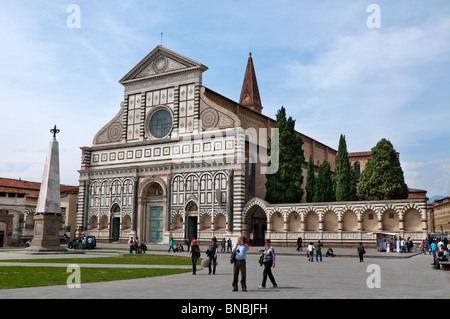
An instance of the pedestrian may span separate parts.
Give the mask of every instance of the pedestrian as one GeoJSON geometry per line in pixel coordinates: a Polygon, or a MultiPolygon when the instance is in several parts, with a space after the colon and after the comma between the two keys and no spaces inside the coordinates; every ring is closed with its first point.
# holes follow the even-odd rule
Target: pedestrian
{"type": "Polygon", "coordinates": [[[258,250],[258,252],[262,252],[262,260],[264,267],[263,274],[263,278],[261,286],[259,286],[259,289],[266,289],[266,284],[267,278],[268,276],[272,284],[271,288],[275,288],[278,287],[274,277],[272,273],[272,269],[270,268],[275,268],[275,253],[274,249],[271,245],[271,243],[270,239],[266,239],[265,242],[265,249],[263,250],[258,250]]]}
{"type": "Polygon", "coordinates": [[[361,263],[362,261],[363,263],[364,259],[363,257],[366,252],[364,248],[362,243],[359,243],[359,247],[358,245],[357,250],[359,257],[361,263]]]}
{"type": "Polygon", "coordinates": [[[296,251],[300,252],[301,250],[302,252],[302,239],[300,236],[297,240],[297,247],[296,251]]]}
{"type": "Polygon", "coordinates": [[[221,253],[225,253],[226,239],[225,237],[224,237],[221,242],[221,253]]]}
{"type": "Polygon", "coordinates": [[[430,245],[431,253],[433,257],[433,262],[436,258],[436,250],[437,246],[435,242],[435,240],[432,240],[431,244],[430,245]]]}
{"type": "Polygon", "coordinates": [[[406,253],[406,243],[404,238],[402,238],[400,242],[401,248],[401,253],[406,253]]]}
{"type": "Polygon", "coordinates": [[[230,252],[232,249],[232,242],[230,237],[227,242],[227,252],[230,252]]]}
{"type": "Polygon", "coordinates": [[[427,251],[429,252],[429,242],[427,238],[425,238],[424,242],[425,254],[424,252],[425,256],[427,251]]]}
{"type": "Polygon", "coordinates": [[[232,291],[238,291],[238,283],[239,271],[241,274],[241,287],[243,292],[247,292],[246,277],[246,253],[249,249],[249,245],[245,241],[243,236],[239,236],[237,242],[233,246],[232,250],[236,255],[234,264],[233,269],[233,276],[232,291]]]}
{"type": "Polygon", "coordinates": [[[133,253],[134,243],[133,237],[131,237],[129,241],[130,246],[129,253],[133,253]]]}
{"type": "Polygon", "coordinates": [[[214,276],[216,271],[217,257],[218,247],[216,238],[212,238],[211,241],[210,245],[209,245],[207,254],[209,258],[208,266],[209,270],[208,276],[209,275],[211,274],[211,263],[213,262],[214,264],[212,273],[213,273],[214,276]]]}
{"type": "Polygon", "coordinates": [[[173,239],[170,239],[168,253],[170,253],[171,248],[173,252],[175,252],[173,244],[173,239]]]}
{"type": "Polygon", "coordinates": [[[423,252],[426,256],[425,244],[423,240],[421,244],[420,243],[420,247],[421,255],[423,252]]]}
{"type": "Polygon", "coordinates": [[[92,248],[92,241],[93,243],[92,237],[88,237],[87,241],[88,243],[88,250],[91,250],[92,248]]]}
{"type": "Polygon", "coordinates": [[[82,243],[81,241],[82,245],[82,250],[85,250],[86,242],[86,238],[84,235],[82,238],[82,243]]]}
{"type": "Polygon", "coordinates": [[[200,248],[197,244],[197,240],[196,239],[192,239],[190,247],[189,252],[187,257],[192,259],[192,265],[193,275],[196,275],[196,263],[198,259],[200,256],[200,248]]]}
{"type": "Polygon", "coordinates": [[[315,244],[316,258],[317,263],[319,260],[319,255],[320,257],[320,262],[322,262],[322,254],[321,249],[323,246],[323,242],[322,244],[320,240],[317,240],[319,241],[315,244]]]}
{"type": "Polygon", "coordinates": [[[314,251],[315,249],[313,243],[311,242],[308,246],[307,248],[308,252],[308,258],[310,262],[313,262],[314,258],[314,251]]]}

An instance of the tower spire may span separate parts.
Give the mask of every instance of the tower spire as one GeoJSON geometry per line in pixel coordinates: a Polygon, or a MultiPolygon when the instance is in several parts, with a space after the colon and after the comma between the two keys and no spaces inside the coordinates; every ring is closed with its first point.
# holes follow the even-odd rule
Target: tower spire
{"type": "Polygon", "coordinates": [[[239,103],[240,104],[253,110],[259,113],[262,111],[262,106],[257,82],[256,75],[253,63],[252,56],[251,52],[249,52],[249,56],[246,69],[242,87],[241,92],[239,103]]]}

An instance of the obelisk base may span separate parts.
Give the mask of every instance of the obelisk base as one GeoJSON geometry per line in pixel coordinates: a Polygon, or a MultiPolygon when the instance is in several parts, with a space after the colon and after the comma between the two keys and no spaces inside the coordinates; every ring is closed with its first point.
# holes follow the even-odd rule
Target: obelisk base
{"type": "Polygon", "coordinates": [[[61,224],[61,216],[56,214],[40,214],[34,216],[35,227],[34,230],[34,237],[31,246],[25,250],[27,251],[34,252],[64,252],[68,250],[63,247],[61,247],[59,235],[59,231],[61,224]]]}

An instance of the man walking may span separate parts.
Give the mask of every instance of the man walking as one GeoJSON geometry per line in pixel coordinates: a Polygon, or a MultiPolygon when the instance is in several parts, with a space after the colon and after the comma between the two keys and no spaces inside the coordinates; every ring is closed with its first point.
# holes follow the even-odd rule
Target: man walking
{"type": "Polygon", "coordinates": [[[313,246],[315,246],[316,254],[316,260],[318,263],[319,259],[319,255],[320,257],[320,262],[322,262],[322,256],[321,247],[323,247],[323,243],[320,242],[320,240],[313,246]]]}
{"type": "Polygon", "coordinates": [[[233,281],[232,285],[233,289],[232,291],[238,291],[238,281],[239,271],[241,274],[241,283],[242,291],[247,292],[246,277],[246,252],[249,248],[248,244],[244,244],[244,239],[241,235],[236,242],[233,247],[232,252],[236,254],[233,271],[233,281]]]}

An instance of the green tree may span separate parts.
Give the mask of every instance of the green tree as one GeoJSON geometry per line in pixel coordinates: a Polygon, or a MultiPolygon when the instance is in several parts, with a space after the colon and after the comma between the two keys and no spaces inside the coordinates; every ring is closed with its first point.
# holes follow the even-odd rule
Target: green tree
{"type": "Polygon", "coordinates": [[[306,201],[309,202],[313,202],[314,198],[314,187],[316,179],[316,178],[314,170],[314,163],[312,158],[311,154],[308,162],[307,177],[305,191],[306,189],[306,201]]]}
{"type": "Polygon", "coordinates": [[[336,184],[336,201],[353,201],[357,199],[356,192],[356,180],[355,173],[348,158],[348,154],[345,136],[341,134],[339,142],[338,151],[336,158],[335,180],[336,184]]]}
{"type": "Polygon", "coordinates": [[[371,151],[371,156],[368,161],[365,168],[361,174],[357,192],[358,197],[363,200],[380,200],[403,199],[408,198],[409,191],[404,179],[404,175],[400,163],[399,158],[391,142],[383,138],[377,144],[371,151]]]}
{"type": "MultiPolygon", "coordinates": [[[[301,138],[295,131],[295,121],[292,117],[286,118],[286,112],[284,107],[281,107],[276,116],[276,123],[275,128],[279,128],[279,166],[277,172],[273,174],[266,174],[266,193],[265,200],[271,203],[290,203],[301,202],[304,191],[302,188],[303,181],[302,166],[305,160],[304,153],[302,148],[303,142],[301,138]]],[[[269,153],[272,141],[269,138],[269,153]]]]}
{"type": "Polygon", "coordinates": [[[314,202],[331,202],[335,201],[335,189],[334,184],[331,173],[331,168],[330,163],[325,159],[320,165],[318,174],[315,185],[314,194],[314,202]]]}

